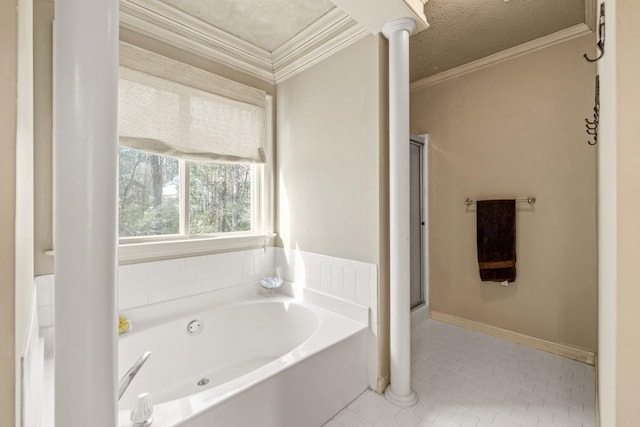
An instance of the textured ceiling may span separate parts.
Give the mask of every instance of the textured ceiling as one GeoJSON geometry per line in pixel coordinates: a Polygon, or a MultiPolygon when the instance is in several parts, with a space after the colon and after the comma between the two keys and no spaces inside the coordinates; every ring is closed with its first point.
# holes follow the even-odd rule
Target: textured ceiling
{"type": "Polygon", "coordinates": [[[164,0],[162,1],[238,37],[254,45],[271,52],[290,39],[334,7],[330,0],[273,0],[259,1],[237,0],[164,0]]]}
{"type": "Polygon", "coordinates": [[[577,24],[585,22],[585,11],[584,0],[429,0],[426,6],[426,14],[430,27],[410,38],[410,80],[415,81],[464,64],[577,24]]]}

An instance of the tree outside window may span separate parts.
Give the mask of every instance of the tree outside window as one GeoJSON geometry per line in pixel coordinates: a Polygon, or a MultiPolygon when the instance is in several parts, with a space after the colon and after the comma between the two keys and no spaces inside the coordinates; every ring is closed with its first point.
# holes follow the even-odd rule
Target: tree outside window
{"type": "Polygon", "coordinates": [[[177,235],[189,236],[248,231],[252,229],[252,207],[253,173],[252,166],[246,163],[230,164],[181,161],[120,146],[119,171],[119,237],[143,237],[177,235]],[[188,195],[188,200],[181,201],[182,195],[188,195]],[[186,182],[182,183],[180,177],[186,177],[186,182]],[[185,229],[181,230],[182,223],[185,229]]]}

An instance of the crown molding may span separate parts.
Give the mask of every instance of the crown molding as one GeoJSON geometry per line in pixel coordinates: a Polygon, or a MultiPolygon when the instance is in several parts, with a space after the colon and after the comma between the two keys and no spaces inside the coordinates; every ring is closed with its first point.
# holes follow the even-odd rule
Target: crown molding
{"type": "Polygon", "coordinates": [[[366,36],[370,33],[338,8],[334,8],[318,20],[278,48],[272,54],[275,82],[279,83],[309,67],[366,36]]]}
{"type": "Polygon", "coordinates": [[[206,58],[210,59],[273,84],[280,82],[298,73],[369,34],[370,33],[338,8],[331,10],[273,52],[258,47],[163,2],[156,0],[120,0],[120,26],[206,58]]]}
{"type": "Polygon", "coordinates": [[[162,2],[150,0],[120,0],[120,25],[125,28],[208,58],[269,82],[273,84],[273,74],[270,53],[243,40],[162,2]]]}
{"type": "Polygon", "coordinates": [[[318,46],[312,51],[300,56],[295,60],[283,67],[276,70],[275,77],[276,82],[279,83],[297,74],[354,43],[363,38],[371,34],[369,31],[361,27],[352,20],[352,25],[348,28],[328,41],[318,46]]]}
{"type": "Polygon", "coordinates": [[[522,44],[460,66],[411,83],[411,91],[417,90],[444,82],[482,69],[506,61],[582,36],[589,34],[593,31],[587,26],[584,22],[565,29],[522,44]]]}

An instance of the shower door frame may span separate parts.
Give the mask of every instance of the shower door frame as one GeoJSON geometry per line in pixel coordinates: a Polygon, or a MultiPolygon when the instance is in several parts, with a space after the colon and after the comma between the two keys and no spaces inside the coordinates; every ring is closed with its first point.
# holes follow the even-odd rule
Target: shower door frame
{"type": "Polygon", "coordinates": [[[429,263],[428,226],[429,226],[428,219],[428,134],[416,135],[411,135],[409,142],[409,150],[412,145],[418,146],[420,150],[420,200],[421,220],[420,265],[420,301],[415,304],[410,304],[410,309],[415,312],[422,307],[428,307],[429,302],[428,287],[429,278],[428,276],[429,272],[428,267],[429,263]]]}

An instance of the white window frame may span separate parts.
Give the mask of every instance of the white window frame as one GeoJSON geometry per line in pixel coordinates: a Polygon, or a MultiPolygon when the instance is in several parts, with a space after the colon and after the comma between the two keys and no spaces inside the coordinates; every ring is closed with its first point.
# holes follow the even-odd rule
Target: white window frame
{"type": "MultiPolygon", "coordinates": [[[[188,215],[182,215],[179,235],[146,236],[134,237],[123,237],[119,239],[119,257],[120,263],[131,263],[161,259],[165,259],[242,249],[271,246],[274,238],[274,161],[273,138],[273,97],[266,94],[265,123],[265,143],[264,147],[266,160],[265,164],[257,164],[252,166],[253,179],[252,184],[252,230],[244,232],[231,232],[208,235],[187,236],[189,226],[187,185],[180,185],[180,209],[188,215]]],[[[188,182],[188,168],[185,160],[180,160],[181,182],[188,182]]]]}

